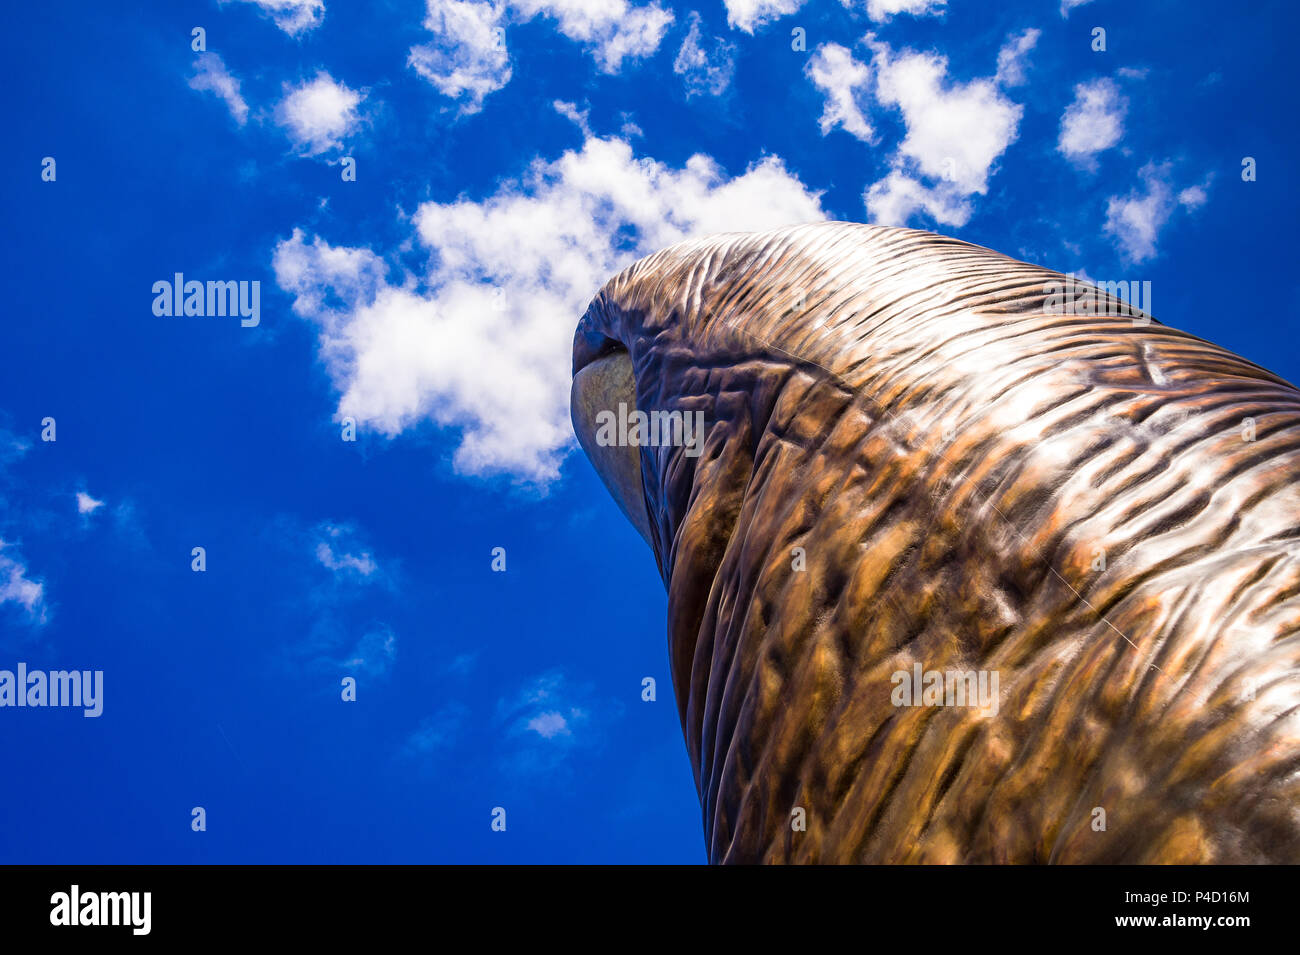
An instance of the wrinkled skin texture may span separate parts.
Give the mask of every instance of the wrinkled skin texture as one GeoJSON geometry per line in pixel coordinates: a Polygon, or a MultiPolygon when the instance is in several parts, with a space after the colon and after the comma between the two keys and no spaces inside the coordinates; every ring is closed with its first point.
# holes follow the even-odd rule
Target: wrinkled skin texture
{"type": "Polygon", "coordinates": [[[931,233],[826,222],[759,234],[730,234],[684,243],[646,258],[609,281],[588,309],[574,341],[575,375],[599,357],[627,349],[639,409],[705,411],[705,451],[692,459],[679,448],[640,447],[642,506],[669,600],[668,643],[679,714],[701,801],[711,862],[1148,863],[1300,862],[1300,745],[1300,391],[1241,357],[1175,329],[1130,318],[1044,315],[1045,286],[1062,275],[931,233]],[[891,675],[921,662],[925,670],[995,670],[1000,678],[999,707],[893,705],[891,675]],[[795,807],[806,811],[806,832],[791,827],[795,807]]]}

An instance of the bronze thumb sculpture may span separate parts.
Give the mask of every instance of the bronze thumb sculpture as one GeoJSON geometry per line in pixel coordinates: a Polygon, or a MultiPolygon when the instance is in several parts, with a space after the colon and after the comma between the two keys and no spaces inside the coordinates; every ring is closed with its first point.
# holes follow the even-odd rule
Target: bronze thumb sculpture
{"type": "Polygon", "coordinates": [[[574,343],[573,418],[580,441],[618,502],[652,547],[669,595],[668,644],[679,713],[701,801],[711,862],[1300,862],[1300,391],[1268,371],[1209,343],[1127,311],[1106,293],[1083,301],[1057,294],[1066,277],[938,234],[822,222],[759,234],[726,234],[683,243],[645,258],[608,281],[582,318],[574,343]]]}

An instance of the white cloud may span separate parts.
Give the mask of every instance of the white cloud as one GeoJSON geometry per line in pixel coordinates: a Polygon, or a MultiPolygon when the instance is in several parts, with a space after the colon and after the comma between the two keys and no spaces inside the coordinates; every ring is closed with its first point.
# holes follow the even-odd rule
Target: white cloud
{"type": "Polygon", "coordinates": [[[1194,210],[1206,201],[1205,185],[1188,187],[1174,195],[1171,164],[1167,161],[1162,163],[1148,163],[1138,172],[1142,185],[1125,196],[1112,196],[1108,201],[1104,230],[1114,238],[1121,257],[1128,263],[1140,263],[1155,257],[1158,236],[1178,206],[1194,210]]]}
{"type": "Polygon", "coordinates": [[[589,110],[579,110],[575,103],[559,100],[553,100],[552,106],[558,114],[572,122],[581,130],[585,137],[589,137],[591,133],[589,122],[589,110]]]}
{"type": "Polygon", "coordinates": [[[240,94],[240,81],[229,72],[220,56],[214,53],[206,52],[198,55],[193,76],[189,79],[188,84],[193,90],[212,92],[224,101],[232,116],[241,126],[246,123],[249,110],[248,106],[240,94]]]}
{"type": "Polygon", "coordinates": [[[589,48],[601,70],[608,73],[618,72],[625,58],[640,58],[655,52],[668,27],[674,20],[673,14],[654,2],[632,6],[624,0],[509,0],[510,8],[526,20],[541,14],[554,19],[561,34],[589,48]]]}
{"type": "Polygon", "coordinates": [[[322,22],[325,12],[324,0],[236,0],[236,2],[254,3],[269,15],[279,28],[290,35],[294,36],[314,28],[322,22]]]}
{"type": "Polygon", "coordinates": [[[693,10],[690,15],[690,29],[678,52],[673,65],[674,72],[684,77],[688,98],[696,94],[721,95],[731,82],[735,66],[734,61],[735,49],[733,45],[715,37],[711,43],[705,43],[701,30],[701,16],[693,10]]]}
{"type": "Polygon", "coordinates": [[[28,570],[19,557],[5,552],[10,545],[0,538],[0,605],[7,603],[14,603],[22,607],[30,621],[37,624],[44,624],[47,619],[47,611],[44,598],[44,582],[31,580],[27,575],[28,570]]]}
{"type": "Polygon", "coordinates": [[[1074,98],[1062,115],[1057,150],[1074,162],[1091,170],[1096,168],[1095,155],[1118,144],[1123,135],[1123,122],[1127,112],[1128,102],[1115,82],[1108,78],[1100,78],[1093,81],[1075,85],[1074,98]]]}
{"type": "Polygon", "coordinates": [[[870,222],[883,225],[906,225],[916,213],[922,212],[935,221],[960,227],[966,224],[973,210],[970,200],[952,183],[941,182],[928,186],[896,167],[883,179],[871,185],[864,196],[870,222]]]}
{"type": "Polygon", "coordinates": [[[899,147],[899,154],[916,163],[923,175],[955,182],[966,193],[985,193],[992,164],[1016,138],[1023,107],[1008,100],[990,79],[974,79],[968,82],[946,82],[947,60],[930,54],[907,52],[894,56],[885,44],[873,44],[879,102],[900,108],[908,132],[899,147]]]}
{"type": "Polygon", "coordinates": [[[874,136],[874,131],[859,105],[868,91],[871,74],[868,66],[856,60],[847,48],[833,43],[819,46],[805,66],[805,73],[824,94],[825,102],[820,121],[821,132],[825,135],[838,125],[857,138],[870,143],[874,136]]]}
{"type": "Polygon", "coordinates": [[[511,697],[498,699],[495,724],[503,730],[503,745],[497,748],[501,769],[510,773],[531,775],[544,774],[548,780],[565,771],[566,760],[574,751],[596,749],[602,744],[603,731],[622,713],[618,703],[598,702],[592,698],[590,686],[572,684],[562,671],[553,671],[528,681],[511,697]],[[598,720],[591,717],[594,712],[600,715],[598,720]]]}
{"type": "Polygon", "coordinates": [[[498,702],[498,719],[505,724],[510,735],[521,739],[527,749],[516,757],[517,762],[538,767],[561,757],[564,751],[575,744],[592,741],[578,738],[577,732],[589,724],[589,704],[578,705],[574,702],[588,692],[587,688],[572,686],[561,671],[553,671],[528,681],[512,699],[503,699],[498,702]],[[548,743],[541,743],[534,739],[533,734],[548,743]]]}
{"type": "Polygon", "coordinates": [[[352,572],[367,578],[378,568],[370,552],[362,551],[357,554],[347,552],[348,545],[346,539],[348,532],[343,528],[327,524],[320,529],[321,536],[316,545],[315,551],[317,560],[329,570],[352,572]]]}
{"type": "Polygon", "coordinates": [[[275,248],[274,263],[278,284],[295,296],[294,311],[319,325],[321,355],[340,396],[337,412],[392,437],[425,421],[462,430],[453,465],[463,474],[504,474],[537,484],[553,480],[573,438],[568,412],[572,334],[589,301],[610,276],[640,257],[684,238],[723,231],[757,230],[824,218],[818,199],[774,157],[766,157],[740,176],[729,179],[709,156],[694,155],[681,170],[635,155],[624,141],[588,137],[582,148],[550,161],[537,159],[521,181],[506,182],[483,201],[427,202],[413,216],[419,240],[431,254],[427,273],[390,282],[382,259],[370,249],[337,247],[297,230],[275,248]]]}
{"type": "Polygon", "coordinates": [[[674,15],[654,1],[638,6],[619,0],[426,0],[425,28],[435,35],[435,40],[410,48],[408,64],[447,97],[462,100],[461,113],[479,112],[487,95],[505,86],[512,77],[505,31],[506,22],[525,22],[541,15],[555,20],[559,33],[586,47],[604,73],[617,73],[626,59],[638,59],[656,51],[674,15]]]}
{"type": "MultiPolygon", "coordinates": [[[[867,0],[867,15],[874,22],[884,22],[900,13],[906,13],[916,17],[941,14],[945,11],[947,0],[867,0]]],[[[847,8],[855,5],[855,0],[841,0],[842,5],[847,8]]]]}
{"type": "Polygon", "coordinates": [[[346,303],[372,299],[384,285],[385,265],[371,250],[330,247],[317,238],[310,247],[301,242],[301,231],[295,230],[293,239],[278,245],[274,263],[279,286],[296,293],[295,310],[307,316],[328,314],[336,300],[346,303]]]}
{"type": "Polygon", "coordinates": [[[1192,211],[1207,202],[1207,192],[1205,187],[1201,186],[1191,186],[1181,191],[1178,195],[1178,203],[1192,211]]]}
{"type": "Polygon", "coordinates": [[[948,80],[946,59],[930,53],[895,52],[869,35],[866,39],[873,52],[872,66],[876,77],[876,95],[880,104],[899,108],[907,131],[891,161],[891,173],[867,189],[864,198],[871,222],[903,226],[915,212],[924,212],[938,222],[962,226],[973,212],[969,197],[986,193],[995,162],[1016,138],[1023,107],[1006,98],[993,78],[979,78],[964,82],[948,80]]]}
{"type": "Polygon", "coordinates": [[[546,739],[550,739],[560,735],[572,735],[564,715],[556,711],[547,711],[534,717],[527,722],[527,728],[546,739]]]}
{"type": "Polygon", "coordinates": [[[287,89],[286,95],[276,109],[277,122],[284,127],[296,146],[308,155],[317,155],[342,146],[342,139],[358,126],[360,119],[357,109],[365,95],[335,81],[322,70],[311,80],[287,89]]]}
{"type": "Polygon", "coordinates": [[[1070,10],[1092,2],[1092,0],[1061,0],[1060,7],[1060,13],[1063,18],[1068,18],[1070,10]]]}
{"type": "Polygon", "coordinates": [[[85,492],[78,491],[75,496],[77,504],[78,512],[83,515],[91,514],[96,510],[104,505],[104,501],[95,499],[85,492]]]}
{"type": "Polygon", "coordinates": [[[1025,70],[1028,54],[1035,46],[1041,34],[1041,30],[1030,28],[1015,36],[1009,36],[998,54],[996,82],[1006,87],[1022,85],[1025,81],[1025,70]]]}
{"type": "Polygon", "coordinates": [[[724,0],[729,26],[743,31],[752,35],[756,28],[797,11],[803,4],[804,0],[724,0]]]}
{"type": "Polygon", "coordinates": [[[443,95],[461,101],[461,113],[468,114],[479,111],[486,96],[506,85],[513,74],[504,44],[504,7],[498,4],[463,0],[427,0],[427,13],[423,25],[438,39],[410,48],[408,63],[443,95]]]}

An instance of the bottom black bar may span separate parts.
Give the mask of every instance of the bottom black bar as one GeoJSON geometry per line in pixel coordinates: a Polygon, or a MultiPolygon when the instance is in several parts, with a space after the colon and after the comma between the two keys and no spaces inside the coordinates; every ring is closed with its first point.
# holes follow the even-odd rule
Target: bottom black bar
{"type": "Polygon", "coordinates": [[[712,870],[703,868],[363,867],[176,867],[55,866],[0,868],[0,918],[7,940],[26,935],[61,936],[92,944],[111,936],[133,940],[197,941],[319,938],[332,944],[414,932],[426,938],[432,927],[474,926],[490,934],[562,930],[568,937],[652,934],[709,925],[728,935],[798,933],[810,944],[820,930],[845,931],[875,945],[886,939],[920,942],[941,933],[970,931],[991,940],[1033,928],[1070,941],[1097,937],[1176,941],[1195,934],[1227,943],[1269,938],[1294,924],[1294,869],[1282,867],[1150,868],[880,867],[771,870],[712,870]]]}

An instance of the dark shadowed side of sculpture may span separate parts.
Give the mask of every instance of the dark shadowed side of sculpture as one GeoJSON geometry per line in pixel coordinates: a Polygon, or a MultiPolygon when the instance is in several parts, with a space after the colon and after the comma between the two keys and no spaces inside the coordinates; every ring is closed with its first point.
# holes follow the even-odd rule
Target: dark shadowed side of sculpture
{"type": "Polygon", "coordinates": [[[1170,327],[1122,316],[1048,314],[1048,285],[1065,277],[950,238],[909,230],[825,222],[759,234],[729,234],[683,243],[642,260],[608,281],[581,321],[574,344],[574,427],[602,477],[653,549],[669,594],[668,644],[679,713],[700,796],[708,855],[712,862],[1300,863],[1300,391],[1246,359],[1170,327]],[[691,457],[680,447],[605,448],[593,440],[595,414],[622,393],[641,410],[704,412],[703,453],[691,457]],[[931,674],[996,674],[995,705],[899,698],[931,674]]]}

